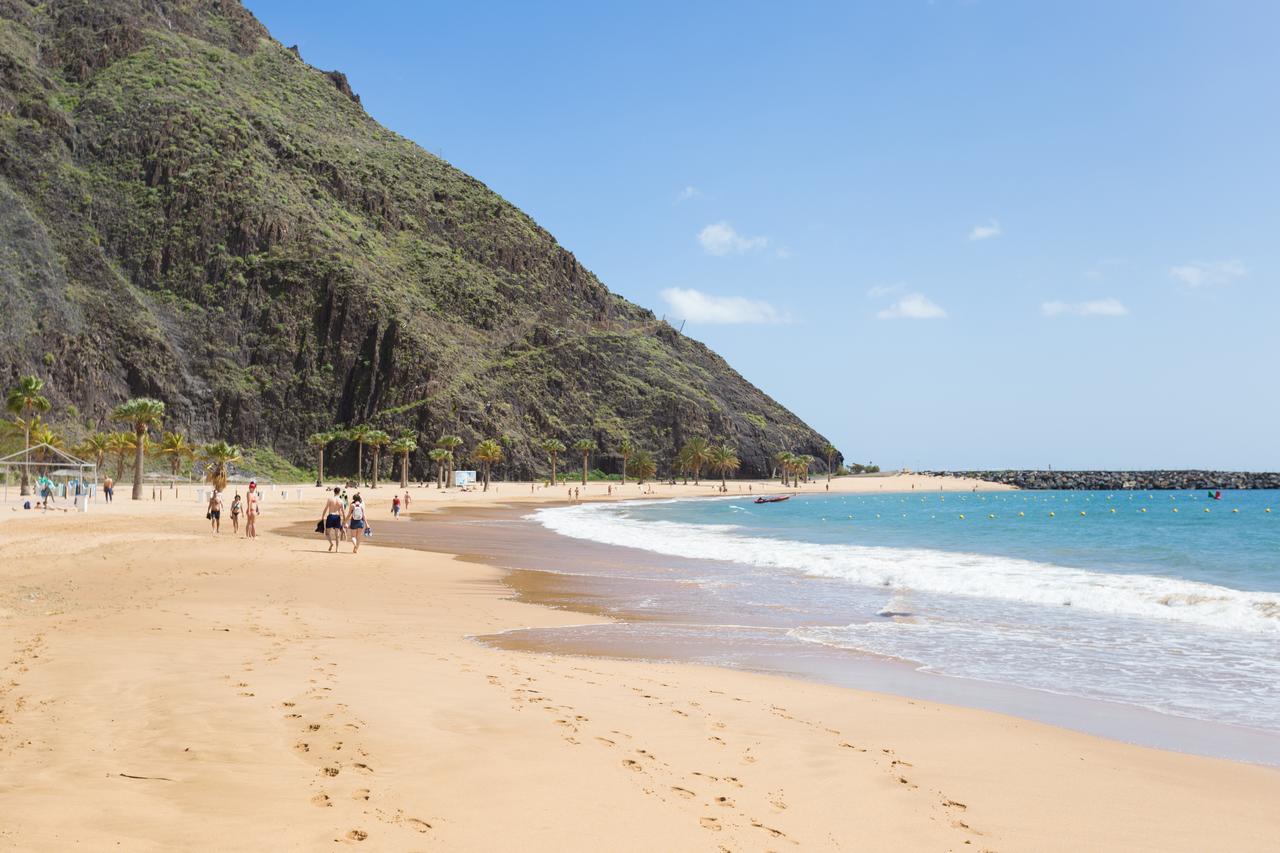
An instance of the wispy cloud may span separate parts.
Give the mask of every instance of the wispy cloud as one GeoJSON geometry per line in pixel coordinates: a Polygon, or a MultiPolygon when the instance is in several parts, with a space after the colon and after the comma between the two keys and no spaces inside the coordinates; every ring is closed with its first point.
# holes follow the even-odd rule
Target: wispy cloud
{"type": "Polygon", "coordinates": [[[705,226],[699,233],[697,239],[705,251],[716,256],[724,256],[758,250],[768,245],[768,239],[763,236],[746,237],[740,234],[725,221],[705,226]]]}
{"type": "Polygon", "coordinates": [[[1092,317],[1114,317],[1125,316],[1129,314],[1127,307],[1116,298],[1105,298],[1103,299],[1072,303],[1060,301],[1052,301],[1043,303],[1041,307],[1042,314],[1047,317],[1069,316],[1092,317]]]}
{"type": "Polygon", "coordinates": [[[880,299],[903,292],[906,289],[904,284],[898,283],[891,285],[876,285],[868,289],[867,296],[872,299],[880,299]]]}
{"type": "Polygon", "coordinates": [[[726,297],[711,295],[695,289],[669,288],[662,291],[660,295],[670,308],[673,314],[695,324],[773,324],[790,322],[790,317],[765,301],[733,296],[726,297]]]}
{"type": "Polygon", "coordinates": [[[975,225],[969,233],[968,239],[972,241],[984,240],[998,237],[1002,235],[1002,228],[997,220],[992,219],[986,224],[975,225]]]}
{"type": "Polygon", "coordinates": [[[693,200],[702,197],[702,192],[696,187],[691,185],[687,185],[678,192],[676,198],[676,202],[681,202],[693,200]]]}
{"type": "Polygon", "coordinates": [[[783,246],[776,249],[774,253],[775,257],[781,260],[786,260],[792,258],[792,250],[787,246],[783,246]]]}
{"type": "Polygon", "coordinates": [[[947,318],[945,310],[921,293],[912,293],[906,295],[893,304],[877,313],[878,319],[909,319],[918,320],[947,318]]]}
{"type": "Polygon", "coordinates": [[[1246,276],[1249,271],[1240,260],[1234,259],[1209,263],[1203,262],[1192,262],[1171,267],[1168,272],[1173,278],[1189,288],[1196,288],[1220,286],[1228,284],[1234,280],[1246,276]]]}

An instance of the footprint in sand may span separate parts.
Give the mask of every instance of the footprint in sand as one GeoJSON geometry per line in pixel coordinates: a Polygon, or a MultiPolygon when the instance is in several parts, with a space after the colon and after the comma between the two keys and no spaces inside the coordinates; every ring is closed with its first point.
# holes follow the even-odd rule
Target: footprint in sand
{"type": "Polygon", "coordinates": [[[355,791],[352,796],[353,799],[368,801],[370,798],[370,789],[362,788],[355,791]]]}
{"type": "Polygon", "coordinates": [[[602,737],[596,735],[595,739],[602,744],[611,747],[615,745],[615,741],[602,737]]]}
{"type": "Polygon", "coordinates": [[[705,828],[712,831],[721,831],[722,828],[717,818],[704,816],[699,819],[700,825],[705,828]]]}
{"type": "Polygon", "coordinates": [[[332,803],[330,797],[325,793],[321,792],[311,798],[311,803],[318,807],[331,807],[332,803]]]}
{"type": "Polygon", "coordinates": [[[339,768],[335,767],[323,767],[323,773],[328,776],[332,777],[336,777],[340,772],[339,768]]]}
{"type": "Polygon", "coordinates": [[[696,793],[690,790],[676,786],[672,786],[671,790],[678,795],[684,798],[688,799],[696,797],[696,793]]]}
{"type": "Polygon", "coordinates": [[[294,745],[295,750],[304,753],[309,752],[309,744],[305,742],[299,742],[294,745]]]}
{"type": "Polygon", "coordinates": [[[362,841],[368,838],[367,832],[357,829],[353,829],[348,832],[346,836],[348,839],[356,841],[362,841]]]}
{"type": "Polygon", "coordinates": [[[432,828],[431,824],[420,819],[414,818],[408,818],[403,821],[404,823],[411,828],[421,833],[426,833],[432,828]]]}
{"type": "Polygon", "coordinates": [[[621,761],[622,766],[637,772],[643,772],[643,768],[636,761],[629,759],[625,759],[621,761]]]}
{"type": "Polygon", "coordinates": [[[718,796],[713,799],[716,805],[724,807],[734,807],[735,803],[729,798],[725,796],[718,796]]]}
{"type": "Polygon", "coordinates": [[[371,774],[374,772],[373,769],[366,764],[357,762],[352,765],[353,768],[359,771],[364,773],[371,774]]]}

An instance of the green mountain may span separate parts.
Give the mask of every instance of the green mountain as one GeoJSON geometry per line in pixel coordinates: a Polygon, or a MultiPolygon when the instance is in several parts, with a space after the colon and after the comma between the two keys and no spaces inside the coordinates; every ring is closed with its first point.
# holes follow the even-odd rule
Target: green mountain
{"type": "Polygon", "coordinates": [[[701,345],[612,292],[531,219],[478,181],[369,118],[341,73],[315,69],[279,43],[236,0],[0,0],[0,380],[34,372],[47,380],[54,406],[94,420],[127,396],[154,396],[167,403],[170,423],[195,435],[273,448],[298,463],[311,459],[304,437],[337,424],[371,422],[385,429],[411,428],[428,442],[447,430],[466,438],[503,437],[516,474],[542,468],[538,437],[595,437],[607,456],[624,434],[665,461],[689,435],[722,436],[739,447],[744,474],[763,474],[779,448],[821,456],[822,438],[701,345]]]}

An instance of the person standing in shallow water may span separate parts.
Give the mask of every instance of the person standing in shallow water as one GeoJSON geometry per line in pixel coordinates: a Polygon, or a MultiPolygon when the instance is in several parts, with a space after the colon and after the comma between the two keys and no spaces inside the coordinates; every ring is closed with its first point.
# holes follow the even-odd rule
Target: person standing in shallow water
{"type": "Polygon", "coordinates": [[[324,526],[324,532],[329,544],[329,551],[333,552],[338,549],[342,538],[343,520],[343,503],[340,497],[340,491],[339,487],[334,487],[333,492],[327,499],[321,518],[324,526]]]}

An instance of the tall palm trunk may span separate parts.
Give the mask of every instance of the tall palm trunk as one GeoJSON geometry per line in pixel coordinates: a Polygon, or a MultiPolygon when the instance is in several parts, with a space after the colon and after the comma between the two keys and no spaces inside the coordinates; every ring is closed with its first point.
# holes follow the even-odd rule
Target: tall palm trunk
{"type": "Polygon", "coordinates": [[[380,448],[375,444],[373,451],[371,478],[371,488],[376,490],[380,464],[380,448]]]}
{"type": "Polygon", "coordinates": [[[27,496],[31,495],[29,476],[30,448],[30,427],[29,423],[25,427],[24,448],[24,465],[22,469],[20,489],[20,496],[27,496]]]}
{"type": "Polygon", "coordinates": [[[555,453],[550,454],[551,468],[551,484],[554,488],[556,484],[557,478],[557,459],[555,453]]]}
{"type": "Polygon", "coordinates": [[[629,456],[624,453],[623,457],[621,484],[625,486],[627,481],[627,468],[629,456]]]}
{"type": "Polygon", "coordinates": [[[587,485],[588,474],[589,454],[585,453],[583,455],[582,480],[582,485],[585,486],[587,485]]]}
{"type": "Polygon", "coordinates": [[[319,486],[323,484],[324,476],[324,457],[325,447],[321,444],[318,448],[317,465],[317,478],[316,485],[319,486]]]}
{"type": "Polygon", "coordinates": [[[484,482],[483,491],[487,492],[489,487],[491,463],[484,462],[483,473],[484,482]]]}
{"type": "Polygon", "coordinates": [[[357,442],[357,475],[356,480],[358,485],[363,482],[363,442],[357,442]]]}
{"type": "Polygon", "coordinates": [[[142,500],[145,447],[145,430],[135,430],[135,441],[134,480],[132,488],[132,500],[142,500]]]}
{"type": "Polygon", "coordinates": [[[407,451],[403,455],[401,469],[401,479],[400,486],[403,490],[408,488],[408,471],[409,455],[407,451]]]}

